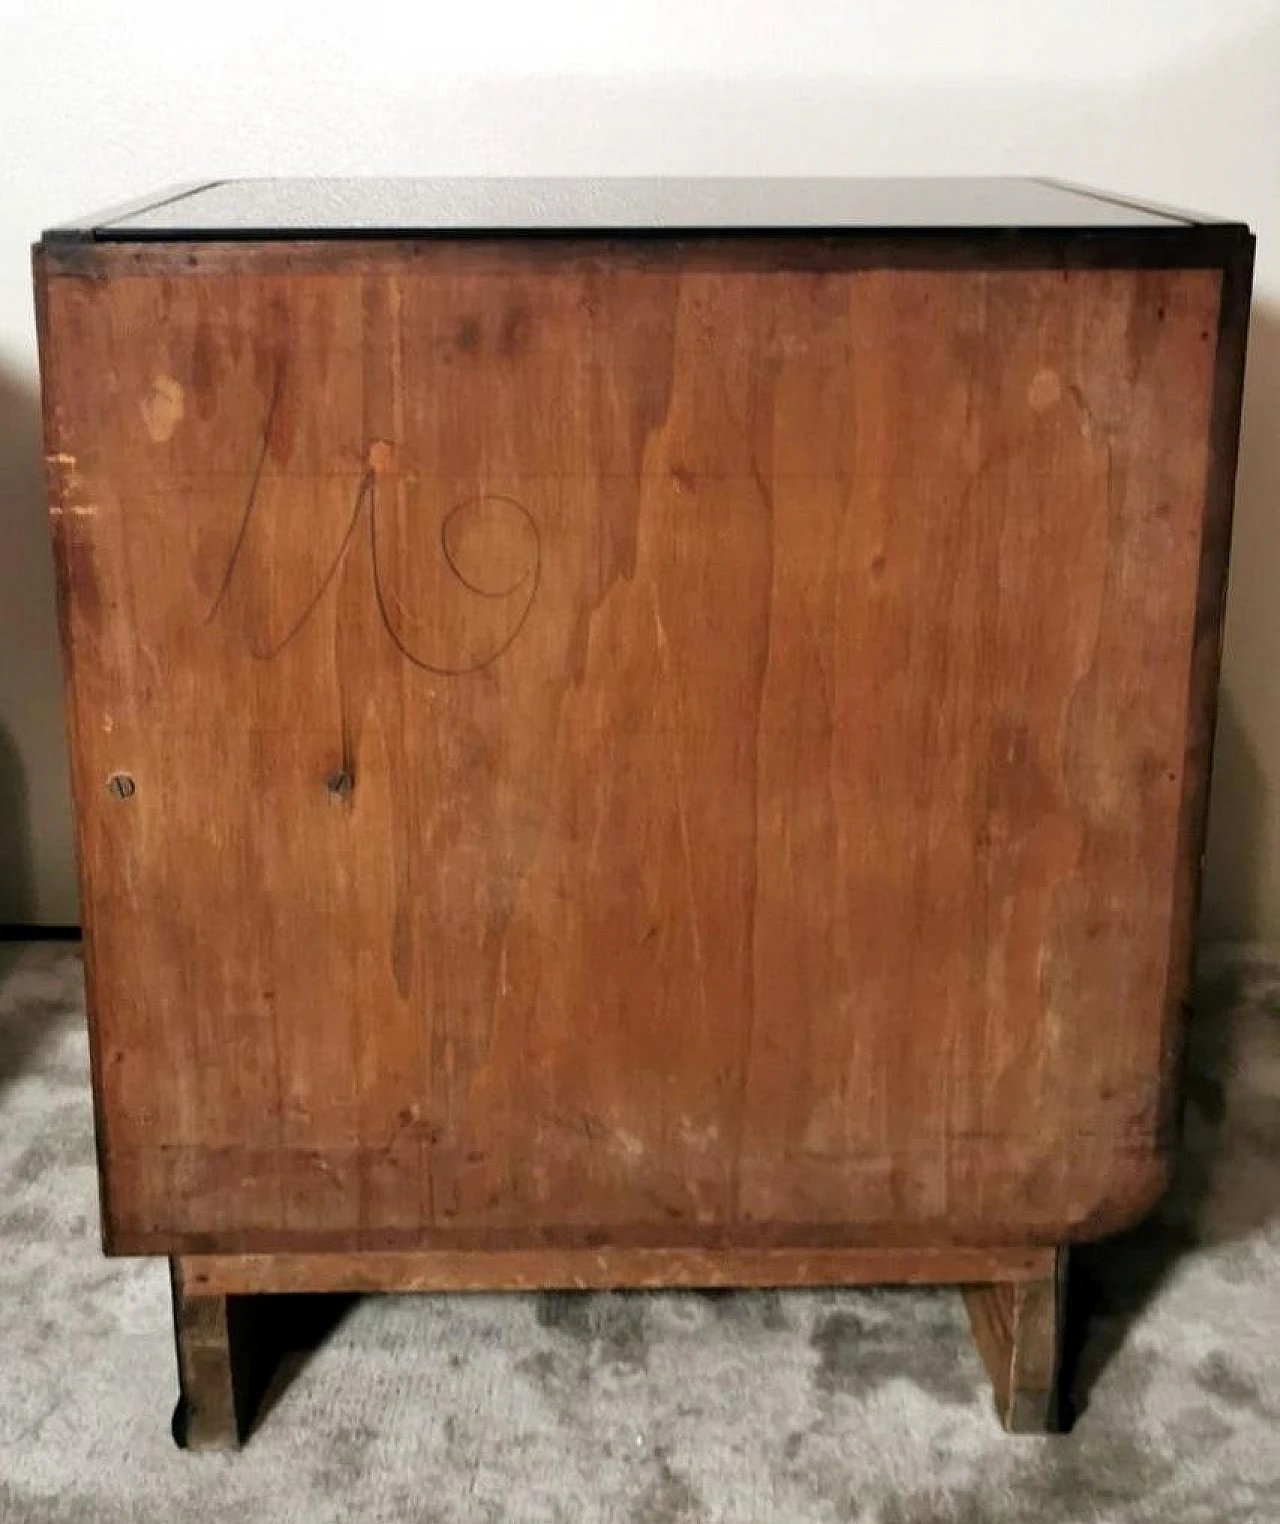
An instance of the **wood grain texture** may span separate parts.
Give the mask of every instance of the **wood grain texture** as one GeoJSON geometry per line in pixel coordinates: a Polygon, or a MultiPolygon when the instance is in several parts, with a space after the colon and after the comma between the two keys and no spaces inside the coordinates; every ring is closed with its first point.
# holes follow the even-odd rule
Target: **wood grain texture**
{"type": "Polygon", "coordinates": [[[181,1260],[170,1261],[174,1325],[180,1395],[173,1422],[174,1440],[183,1448],[195,1450],[228,1449],[238,1447],[251,1422],[256,1376],[262,1365],[263,1347],[253,1328],[255,1304],[245,1299],[205,1293],[190,1284],[181,1260]]]}
{"type": "Polygon", "coordinates": [[[932,1285],[1043,1280],[1052,1269],[1056,1252],[1050,1249],[1000,1249],[670,1250],[619,1249],[611,1246],[597,1249],[376,1252],[282,1255],[198,1255],[182,1257],[184,1281],[191,1290],[213,1295],[312,1292],[417,1292],[564,1289],[793,1287],[910,1284],[932,1285]]]}
{"type": "Polygon", "coordinates": [[[1231,252],[1224,265],[1209,442],[1205,521],[1202,533],[1189,689],[1188,720],[1178,847],[1175,854],[1172,944],[1165,1001],[1165,1078],[1161,1086],[1166,1112],[1159,1125],[1168,1134],[1181,1127],[1182,1075],[1187,1009],[1194,978],[1194,933],[1198,921],[1224,633],[1230,547],[1253,270],[1253,240],[1244,240],[1231,252]]]}
{"type": "Polygon", "coordinates": [[[191,257],[60,251],[43,293],[48,442],[84,875],[108,1241],[116,1252],[486,1247],[1054,1244],[1115,1229],[1145,1210],[1166,1179],[1174,1041],[1199,827],[1187,824],[1207,693],[1197,623],[1207,513],[1214,546],[1229,503],[1207,491],[1223,275],[1218,269],[875,269],[824,246],[819,269],[786,268],[677,241],[553,251],[444,241],[412,255],[318,245],[301,258],[214,246],[191,257]],[[127,800],[106,790],[115,772],[136,781],[127,800]]]}
{"type": "Polygon", "coordinates": [[[1060,1251],[1048,1273],[1039,1279],[965,1287],[965,1299],[976,1344],[991,1378],[997,1411],[1005,1428],[1013,1433],[1040,1434],[1056,1429],[1059,1418],[1058,1388],[1067,1268],[1067,1251],[1060,1251]]]}

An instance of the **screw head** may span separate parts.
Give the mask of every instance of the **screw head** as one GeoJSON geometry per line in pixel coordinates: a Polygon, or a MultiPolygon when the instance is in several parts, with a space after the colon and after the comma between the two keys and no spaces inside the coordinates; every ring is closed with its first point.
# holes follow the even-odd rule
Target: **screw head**
{"type": "Polygon", "coordinates": [[[345,770],[337,770],[328,777],[326,785],[330,794],[337,798],[345,798],[352,792],[354,785],[354,780],[351,774],[345,770]]]}
{"type": "Polygon", "coordinates": [[[107,781],[107,787],[110,793],[116,798],[122,800],[130,798],[136,792],[136,785],[134,779],[129,774],[121,772],[110,775],[107,781]]]}

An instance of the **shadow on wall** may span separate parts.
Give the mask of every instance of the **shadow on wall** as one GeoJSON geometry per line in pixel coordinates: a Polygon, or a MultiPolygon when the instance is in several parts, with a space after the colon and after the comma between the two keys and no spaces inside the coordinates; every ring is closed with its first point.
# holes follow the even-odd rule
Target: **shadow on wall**
{"type": "Polygon", "coordinates": [[[1247,938],[1264,917],[1268,809],[1267,781],[1232,691],[1224,688],[1220,698],[1215,739],[1207,855],[1203,886],[1200,934],[1204,941],[1229,941],[1247,938]]]}
{"type": "Polygon", "coordinates": [[[15,741],[5,726],[0,722],[0,923],[27,924],[34,918],[34,870],[32,841],[24,764],[15,741]]]}
{"type": "Polygon", "coordinates": [[[1280,756],[1280,693],[1275,682],[1276,653],[1280,650],[1280,433],[1280,306],[1256,301],[1251,318],[1244,422],[1234,524],[1223,685],[1215,741],[1201,933],[1206,940],[1258,938],[1280,925],[1280,837],[1273,798],[1275,769],[1280,756]]]}
{"type": "Polygon", "coordinates": [[[39,919],[36,866],[37,787],[53,805],[48,847],[57,854],[59,831],[70,842],[65,806],[64,749],[52,571],[46,517],[39,398],[34,382],[0,364],[0,639],[0,924],[29,924],[39,919]],[[36,761],[43,772],[39,779],[31,775],[36,761]]]}

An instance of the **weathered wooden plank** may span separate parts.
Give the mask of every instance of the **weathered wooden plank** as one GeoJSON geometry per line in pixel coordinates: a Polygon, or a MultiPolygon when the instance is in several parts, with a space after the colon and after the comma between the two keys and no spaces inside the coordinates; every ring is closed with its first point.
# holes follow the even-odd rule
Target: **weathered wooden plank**
{"type": "Polygon", "coordinates": [[[840,269],[776,269],[634,244],[567,259],[444,242],[417,256],[310,248],[297,265],[221,248],[182,266],[87,251],[43,290],[52,507],[68,653],[109,1241],[113,1249],[336,1248],[551,1230],[578,1244],[650,1234],[690,1249],[816,1226],[852,1242],[1051,1242],[1106,1232],[1145,1210],[1167,1173],[1173,1027],[1189,901],[1208,676],[1196,606],[1216,617],[1200,564],[1227,511],[1210,426],[1222,283],[1217,269],[840,269]]]}

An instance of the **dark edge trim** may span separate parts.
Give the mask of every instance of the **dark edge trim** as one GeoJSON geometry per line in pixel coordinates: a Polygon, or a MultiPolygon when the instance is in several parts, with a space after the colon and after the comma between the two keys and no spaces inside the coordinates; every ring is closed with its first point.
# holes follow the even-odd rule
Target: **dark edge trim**
{"type": "Polygon", "coordinates": [[[58,347],[50,311],[50,291],[53,262],[44,246],[33,249],[33,281],[41,387],[41,402],[45,475],[54,557],[57,611],[63,677],[64,717],[71,768],[72,807],[77,875],[81,896],[82,941],[102,1246],[105,1253],[113,1252],[112,1210],[109,1183],[108,1116],[103,1097],[103,1062],[96,974],[93,897],[88,887],[84,838],[85,802],[77,758],[81,753],[75,739],[80,729],[72,660],[72,611],[68,580],[67,542],[69,516],[53,511],[62,504],[61,471],[52,458],[61,450],[61,426],[57,403],[58,347]]]}
{"type": "Polygon", "coordinates": [[[349,274],[354,262],[427,266],[442,248],[455,247],[508,259],[514,250],[531,265],[628,258],[656,268],[664,264],[772,270],[1043,268],[1224,268],[1250,232],[1241,224],[1183,225],[1143,229],[993,229],[962,232],[934,229],[842,232],[757,230],[701,232],[510,232],[491,234],[456,232],[409,236],[371,236],[363,230],[319,237],[194,239],[76,240],[44,245],[50,274],[91,278],[154,274],[206,274],[280,271],[349,274]]]}
{"type": "MultiPolygon", "coordinates": [[[[616,236],[722,234],[749,232],[811,233],[820,236],[839,232],[880,234],[955,233],[969,234],[1001,231],[1001,225],[982,224],[898,229],[892,226],[828,227],[811,224],[789,227],[671,225],[659,228],[515,228],[477,224],[471,228],[402,227],[392,224],[351,229],[261,226],[241,229],[162,229],[122,226],[131,219],[235,181],[224,178],[180,183],[50,228],[42,233],[42,242],[87,241],[140,242],[167,241],[223,241],[248,239],[297,240],[366,237],[375,239],[473,235],[573,236],[597,233],[616,236]]],[[[1223,226],[1231,220],[1094,188],[1058,176],[1009,177],[1100,204],[1116,206],[1188,226],[1223,226]]],[[[1034,227],[1023,231],[1087,231],[1091,225],[1083,222],[1058,228],[1034,227]]]]}
{"type": "Polygon", "coordinates": [[[1126,195],[1101,191],[1061,178],[1045,176],[1036,176],[1035,183],[1104,203],[1163,218],[1175,223],[1194,226],[1205,225],[1222,225],[1224,219],[1175,208],[1126,195]]]}
{"type": "Polygon", "coordinates": [[[186,182],[152,192],[147,195],[52,228],[43,232],[41,241],[50,243],[91,241],[98,237],[102,230],[125,219],[189,197],[223,184],[225,180],[186,182]]]}
{"type": "Polygon", "coordinates": [[[732,225],[716,226],[671,224],[660,227],[581,227],[548,228],[476,224],[471,227],[426,228],[397,226],[320,228],[259,226],[244,229],[172,230],[124,226],[95,229],[90,242],[116,245],[371,242],[422,243],[467,239],[541,242],[561,240],[646,241],[708,239],[733,240],[772,237],[821,241],[864,239],[889,240],[902,243],[996,239],[1053,239],[1099,237],[1159,237],[1167,233],[1226,228],[1235,224],[1170,220],[1169,226],[1096,227],[1086,221],[1049,227],[987,224],[907,227],[891,225],[732,225]]]}
{"type": "Polygon", "coordinates": [[[1166,981],[1160,1105],[1156,1131],[1157,1142],[1172,1151],[1182,1131],[1187,1034],[1195,967],[1195,943],[1199,918],[1223,641],[1255,241],[1248,233],[1238,237],[1223,268],[1211,411],[1204,513],[1192,643],[1188,676],[1187,731],[1169,956],[1166,981]]]}
{"type": "MultiPolygon", "coordinates": [[[[980,224],[911,228],[877,225],[823,227],[819,224],[761,226],[717,226],[672,224],[662,227],[631,228],[624,225],[610,227],[514,228],[503,225],[437,228],[391,224],[346,229],[330,227],[275,227],[267,223],[245,228],[161,229],[126,225],[130,219],[230,182],[224,178],[176,186],[49,230],[43,237],[52,241],[71,239],[119,242],[343,239],[347,238],[429,238],[441,236],[580,236],[596,233],[619,236],[722,234],[771,232],[822,235],[844,232],[878,234],[969,234],[1000,231],[1004,225],[980,224]]],[[[1024,183],[1048,187],[1086,202],[1120,207],[1184,226],[1222,225],[1224,220],[1093,188],[1052,176],[1025,176],[1024,183]]],[[[1085,219],[1078,224],[1063,224],[1060,229],[1035,225],[1023,231],[1088,231],[1092,225],[1085,219]]]]}
{"type": "Polygon", "coordinates": [[[81,929],[78,925],[66,924],[44,925],[30,925],[22,923],[0,922],[0,942],[42,942],[55,941],[78,942],[82,937],[81,929]]]}

